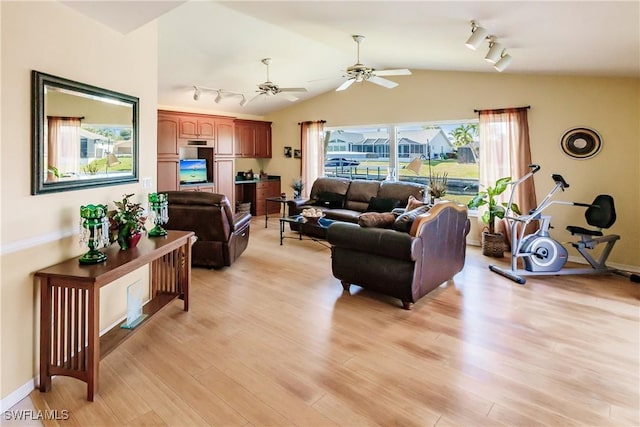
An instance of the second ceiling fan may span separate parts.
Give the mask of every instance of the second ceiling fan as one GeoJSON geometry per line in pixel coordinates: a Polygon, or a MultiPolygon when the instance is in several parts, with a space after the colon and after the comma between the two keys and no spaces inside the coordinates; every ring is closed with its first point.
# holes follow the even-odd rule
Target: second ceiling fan
{"type": "Polygon", "coordinates": [[[345,77],[349,78],[337,88],[336,91],[341,91],[346,89],[351,86],[354,82],[358,82],[367,81],[390,89],[399,85],[397,83],[379,76],[389,76],[410,75],[411,71],[408,69],[399,69],[375,70],[374,68],[368,67],[360,63],[360,44],[364,39],[365,37],[361,35],[352,35],[353,40],[357,43],[357,63],[347,68],[345,77]]]}

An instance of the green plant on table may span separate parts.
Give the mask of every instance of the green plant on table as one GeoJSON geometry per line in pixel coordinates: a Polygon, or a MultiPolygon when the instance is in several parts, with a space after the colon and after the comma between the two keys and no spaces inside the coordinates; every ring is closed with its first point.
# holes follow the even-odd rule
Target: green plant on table
{"type": "Polygon", "coordinates": [[[121,246],[126,245],[126,241],[129,237],[146,231],[145,226],[146,219],[145,210],[141,203],[137,203],[130,200],[135,194],[126,194],[121,201],[114,201],[116,209],[110,212],[109,216],[112,228],[116,234],[116,238],[121,246]]]}

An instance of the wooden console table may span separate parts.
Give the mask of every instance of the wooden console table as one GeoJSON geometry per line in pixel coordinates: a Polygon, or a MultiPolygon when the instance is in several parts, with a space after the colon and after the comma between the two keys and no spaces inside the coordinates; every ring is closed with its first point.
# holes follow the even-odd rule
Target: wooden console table
{"type": "Polygon", "coordinates": [[[41,285],[40,332],[40,392],[50,391],[52,375],[64,375],[74,377],[87,383],[87,400],[93,401],[98,389],[99,360],[138,329],[124,329],[117,326],[99,337],[100,288],[145,265],[150,265],[150,301],[143,307],[143,313],[150,317],[178,297],[184,298],[184,312],[189,310],[189,288],[191,276],[191,248],[193,232],[169,231],[166,237],[143,238],[135,248],[123,251],[115,244],[103,250],[108,258],[104,263],[90,265],[80,265],[77,257],[36,272],[35,277],[41,285]]]}

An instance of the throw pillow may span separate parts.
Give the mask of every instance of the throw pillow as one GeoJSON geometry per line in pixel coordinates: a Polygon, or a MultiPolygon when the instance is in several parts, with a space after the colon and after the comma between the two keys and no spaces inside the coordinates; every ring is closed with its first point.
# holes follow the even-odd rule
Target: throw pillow
{"type": "Polygon", "coordinates": [[[409,232],[414,221],[418,215],[428,212],[431,206],[424,205],[417,208],[407,212],[397,217],[393,224],[392,228],[397,231],[405,232],[409,232]]]}
{"type": "Polygon", "coordinates": [[[343,208],[345,199],[345,196],[337,193],[329,192],[323,192],[319,193],[317,202],[314,203],[314,205],[322,206],[333,209],[338,208],[343,208]]]}
{"type": "Polygon", "coordinates": [[[379,197],[371,197],[367,208],[367,212],[389,212],[395,208],[400,204],[400,201],[395,199],[377,198],[379,197]]]}
{"type": "Polygon", "coordinates": [[[359,216],[358,220],[358,224],[362,227],[390,228],[394,223],[395,219],[395,215],[389,212],[380,213],[376,212],[365,212],[359,216]]]}
{"type": "Polygon", "coordinates": [[[408,199],[408,202],[404,212],[408,212],[420,207],[425,205],[428,204],[417,199],[412,195],[410,195],[408,199]]]}

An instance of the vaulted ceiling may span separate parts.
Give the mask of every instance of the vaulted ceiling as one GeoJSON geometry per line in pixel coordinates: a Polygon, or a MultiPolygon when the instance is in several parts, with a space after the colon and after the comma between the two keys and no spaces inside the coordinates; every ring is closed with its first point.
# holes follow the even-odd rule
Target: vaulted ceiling
{"type": "MultiPolygon", "coordinates": [[[[250,99],[256,94],[257,85],[266,80],[266,68],[260,59],[271,58],[270,81],[282,87],[306,87],[309,92],[293,94],[303,100],[337,88],[344,80],[345,69],[356,63],[356,45],[350,35],[359,34],[367,36],[361,47],[360,62],[375,69],[406,68],[413,70],[447,70],[497,73],[484,58],[489,46],[486,42],[476,52],[466,48],[464,43],[471,33],[470,21],[475,20],[502,43],[514,60],[503,74],[522,73],[640,77],[640,3],[636,1],[338,1],[128,1],[94,2],[70,1],[63,3],[123,33],[130,32],[154,19],[158,20],[159,42],[159,75],[158,100],[160,104],[186,108],[263,115],[291,104],[280,95],[263,97],[241,108],[239,96],[223,97],[219,104],[214,103],[215,92],[205,92],[195,102],[193,86],[243,93],[250,99]]],[[[400,84],[409,77],[387,77],[400,84]]]]}

